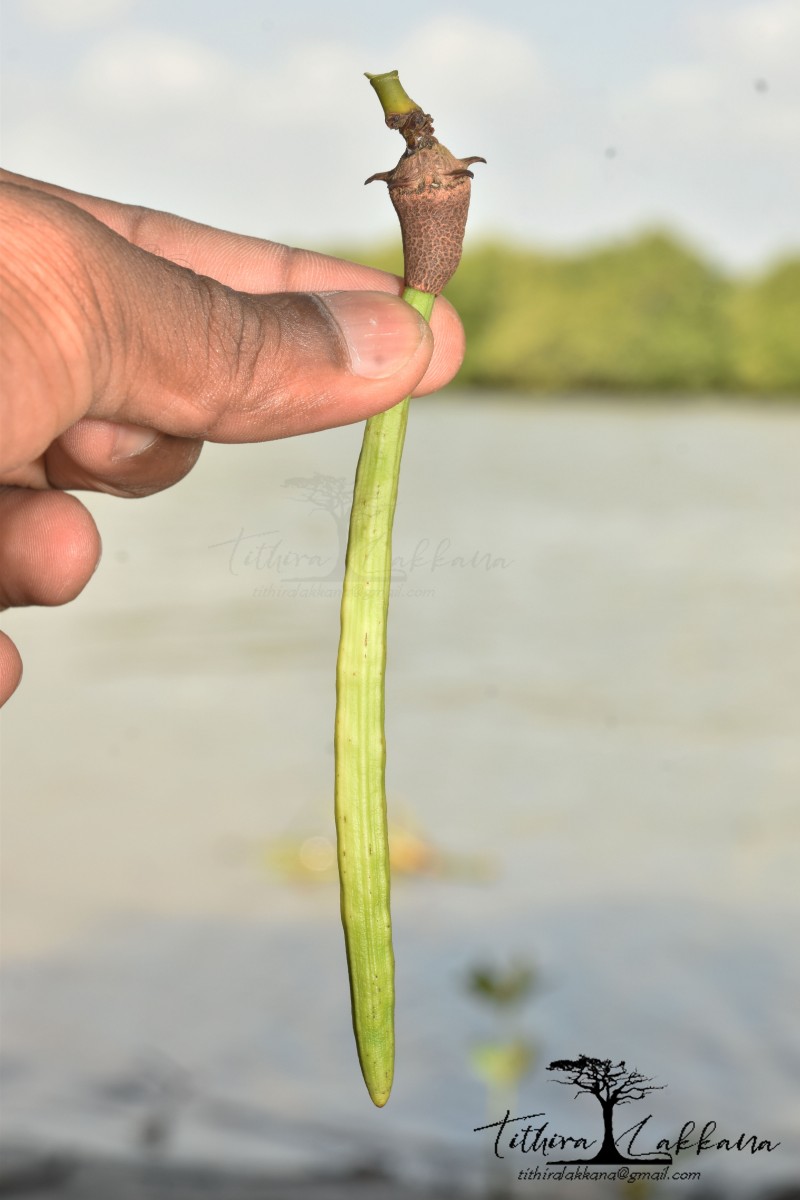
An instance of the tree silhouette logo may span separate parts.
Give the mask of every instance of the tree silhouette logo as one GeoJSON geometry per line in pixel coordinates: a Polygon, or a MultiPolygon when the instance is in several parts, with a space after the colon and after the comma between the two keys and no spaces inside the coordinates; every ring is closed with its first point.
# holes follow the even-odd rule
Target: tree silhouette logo
{"type": "Polygon", "coordinates": [[[592,1095],[601,1106],[603,1123],[603,1138],[600,1147],[592,1159],[547,1160],[553,1165],[592,1164],[615,1165],[632,1163],[665,1165],[673,1163],[671,1154],[664,1152],[657,1155],[628,1157],[620,1153],[614,1136],[613,1121],[615,1108],[641,1100],[650,1093],[662,1089],[667,1085],[655,1085],[651,1078],[627,1067],[625,1060],[615,1063],[581,1054],[578,1058],[555,1060],[546,1069],[563,1074],[565,1078],[552,1081],[577,1089],[574,1099],[584,1094],[592,1095]]]}
{"type": "Polygon", "coordinates": [[[286,479],[282,486],[286,488],[293,488],[303,494],[292,498],[311,505],[312,510],[328,513],[334,522],[337,539],[337,555],[333,566],[328,574],[289,579],[285,582],[343,581],[352,490],[343,477],[336,477],[315,472],[311,477],[286,479]]]}

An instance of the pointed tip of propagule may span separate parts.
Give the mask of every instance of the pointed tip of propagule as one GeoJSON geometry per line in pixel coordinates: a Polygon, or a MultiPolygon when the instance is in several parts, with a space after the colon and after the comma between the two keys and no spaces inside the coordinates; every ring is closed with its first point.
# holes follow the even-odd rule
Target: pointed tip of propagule
{"type": "Polygon", "coordinates": [[[377,1064],[373,1064],[372,1068],[368,1065],[366,1071],[362,1061],[362,1075],[370,1098],[376,1108],[383,1108],[387,1103],[392,1092],[394,1072],[393,1066],[394,1052],[392,1047],[390,1061],[379,1068],[377,1064]]]}
{"type": "Polygon", "coordinates": [[[378,1108],[383,1108],[386,1104],[390,1097],[391,1089],[387,1090],[381,1091],[370,1091],[370,1097],[374,1105],[378,1108]]]}

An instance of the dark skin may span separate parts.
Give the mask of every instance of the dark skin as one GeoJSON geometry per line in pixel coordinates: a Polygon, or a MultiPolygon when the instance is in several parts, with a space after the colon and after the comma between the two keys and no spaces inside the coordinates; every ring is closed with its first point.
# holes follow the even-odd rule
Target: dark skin
{"type": "MultiPolygon", "coordinates": [[[[463,332],[456,313],[444,299],[437,300],[430,328],[399,296],[403,284],[394,276],[330,257],[217,230],[162,213],[87,196],[0,171],[0,606],[59,605],[77,597],[100,562],[100,538],[92,517],[71,490],[94,490],[128,498],[150,495],[180,481],[197,461],[203,442],[259,442],[359,421],[398,402],[405,396],[431,393],[453,378],[463,355],[463,332]]],[[[14,692],[21,675],[21,659],[11,640],[0,632],[0,705],[14,692]]]]}

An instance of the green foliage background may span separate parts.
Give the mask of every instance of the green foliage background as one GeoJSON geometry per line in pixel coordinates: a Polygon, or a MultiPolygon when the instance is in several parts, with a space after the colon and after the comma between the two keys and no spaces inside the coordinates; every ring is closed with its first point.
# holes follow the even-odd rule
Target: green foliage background
{"type": "MultiPolygon", "coordinates": [[[[800,258],[787,259],[756,278],[730,278],[670,234],[655,231],[612,246],[564,255],[545,254],[496,241],[467,249],[457,274],[445,292],[460,312],[467,334],[467,354],[457,385],[548,392],[578,391],[719,393],[738,392],[796,399],[800,396],[800,258]]],[[[338,255],[402,274],[400,246],[336,250],[338,255]]]]}

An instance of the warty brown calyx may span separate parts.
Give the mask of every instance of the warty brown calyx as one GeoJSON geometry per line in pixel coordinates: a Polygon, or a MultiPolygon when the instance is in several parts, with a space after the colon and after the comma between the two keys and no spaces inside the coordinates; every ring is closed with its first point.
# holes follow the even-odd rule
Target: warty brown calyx
{"type": "Polygon", "coordinates": [[[460,260],[470,197],[472,173],[468,168],[473,163],[487,161],[480,156],[458,159],[432,135],[431,119],[419,110],[422,119],[414,130],[401,128],[409,147],[392,171],[377,173],[365,181],[383,180],[388,184],[390,196],[400,222],[402,236],[406,286],[437,295],[452,277],[460,260]]]}

